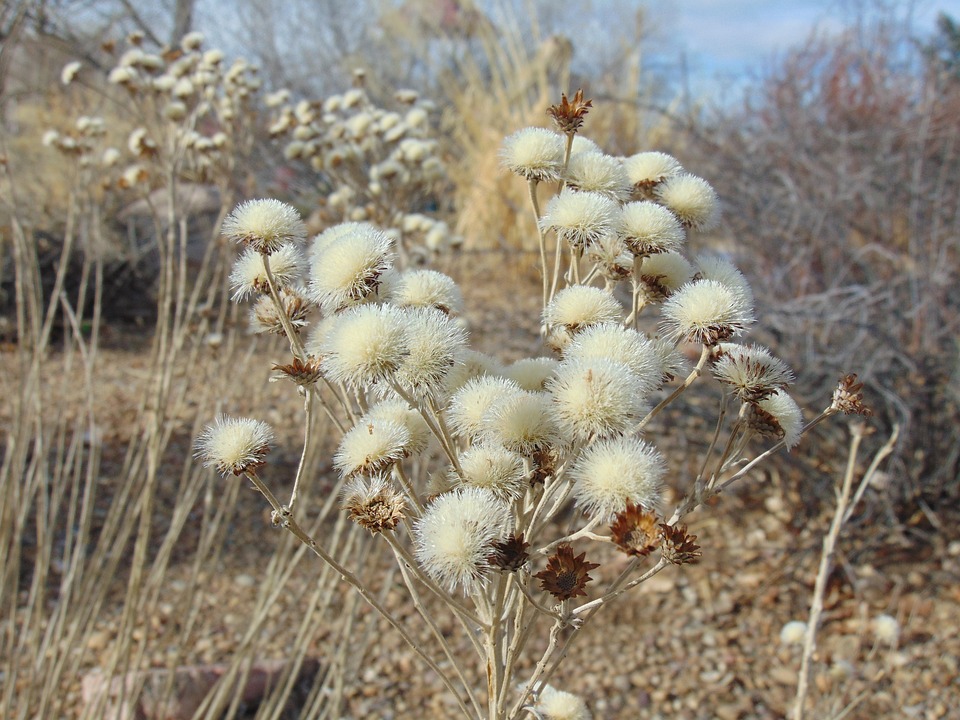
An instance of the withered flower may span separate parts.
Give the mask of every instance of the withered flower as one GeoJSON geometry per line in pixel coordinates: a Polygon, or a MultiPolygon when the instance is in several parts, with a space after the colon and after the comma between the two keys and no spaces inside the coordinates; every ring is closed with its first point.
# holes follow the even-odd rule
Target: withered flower
{"type": "Polygon", "coordinates": [[[592,579],[588,574],[590,570],[597,568],[599,564],[585,561],[585,552],[575,557],[572,546],[566,543],[558,546],[554,555],[549,557],[546,569],[533,576],[541,581],[541,588],[550,593],[558,600],[562,601],[586,594],[584,588],[592,579]]]}
{"type": "Polygon", "coordinates": [[[676,565],[697,563],[702,555],[700,546],[695,543],[697,536],[687,534],[687,526],[683,525],[672,526],[667,524],[661,524],[661,547],[664,559],[676,565]]]}
{"type": "Polygon", "coordinates": [[[611,538],[620,550],[631,556],[646,556],[659,545],[661,532],[658,523],[658,518],[655,513],[645,510],[642,505],[628,502],[626,509],[616,514],[616,518],[610,527],[611,533],[611,538]]]}
{"type": "Polygon", "coordinates": [[[855,414],[869,417],[873,412],[863,401],[862,389],[864,384],[858,381],[857,374],[846,374],[840,381],[832,396],[831,409],[848,414],[855,414]]]}
{"type": "Polygon", "coordinates": [[[577,132],[583,124],[584,118],[592,106],[592,100],[584,100],[582,89],[578,89],[570,101],[563,93],[561,103],[548,107],[547,114],[551,116],[560,131],[566,134],[572,134],[577,132]]]}
{"type": "MultiPolygon", "coordinates": [[[[285,330],[280,315],[270,296],[262,296],[254,306],[250,314],[250,323],[256,333],[273,333],[284,336],[285,330]]],[[[294,288],[281,288],[278,294],[291,325],[297,331],[306,324],[306,317],[313,306],[294,288]]]]}
{"type": "Polygon", "coordinates": [[[299,386],[306,386],[315,383],[321,375],[320,360],[309,355],[306,359],[302,360],[300,358],[294,357],[291,363],[285,365],[273,363],[272,369],[278,371],[277,374],[271,377],[271,381],[286,379],[290,380],[299,386]]]}
{"type": "Polygon", "coordinates": [[[494,552],[488,560],[491,565],[502,570],[513,572],[518,571],[529,559],[528,549],[530,545],[524,540],[524,536],[521,532],[519,535],[511,535],[504,539],[493,543],[494,552]]]}
{"type": "Polygon", "coordinates": [[[350,520],[376,534],[388,530],[394,529],[404,517],[405,501],[383,477],[376,476],[372,478],[359,478],[349,483],[344,489],[342,506],[347,512],[350,520]]]}

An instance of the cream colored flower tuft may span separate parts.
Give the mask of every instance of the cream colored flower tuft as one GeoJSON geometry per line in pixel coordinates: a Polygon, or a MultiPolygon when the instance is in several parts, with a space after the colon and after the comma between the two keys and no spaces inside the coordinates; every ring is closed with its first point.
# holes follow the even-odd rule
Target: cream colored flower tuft
{"type": "Polygon", "coordinates": [[[549,685],[545,685],[540,692],[536,706],[536,710],[543,720],[592,720],[592,716],[583,699],[574,694],[556,689],[549,685]]]}
{"type": "Polygon", "coordinates": [[[699,269],[698,275],[704,279],[715,280],[730,286],[744,295],[752,305],[753,301],[753,293],[745,276],[733,263],[726,259],[718,256],[701,255],[696,258],[696,264],[699,269]]]}
{"type": "Polygon", "coordinates": [[[196,31],[187,33],[183,36],[180,43],[183,50],[190,52],[198,50],[202,45],[205,38],[203,33],[196,31]]]}
{"type": "Polygon", "coordinates": [[[360,388],[370,384],[382,382],[396,371],[405,355],[404,337],[406,324],[402,311],[391,305],[365,305],[347,310],[337,316],[316,348],[318,356],[322,357],[322,366],[326,375],[334,382],[340,382],[360,388]]]}
{"type": "Polygon", "coordinates": [[[546,386],[553,403],[553,413],[562,436],[577,441],[587,441],[592,438],[602,438],[628,431],[639,420],[647,388],[646,383],[632,373],[625,364],[606,358],[593,358],[587,360],[563,362],[546,386]]]}
{"type": "Polygon", "coordinates": [[[687,227],[697,230],[711,230],[719,224],[720,213],[718,199],[714,190],[704,179],[693,175],[682,173],[669,178],[656,187],[655,196],[661,202],[687,227]]]}
{"type": "Polygon", "coordinates": [[[410,437],[407,449],[409,455],[416,455],[423,451],[428,445],[431,435],[430,429],[420,413],[408,405],[406,401],[398,399],[388,399],[371,406],[361,419],[361,423],[365,421],[387,421],[404,426],[408,432],[410,437]]]}
{"type": "Polygon", "coordinates": [[[378,289],[383,274],[392,266],[393,256],[389,237],[368,224],[350,223],[348,227],[336,233],[326,232],[315,239],[310,254],[309,289],[315,302],[328,312],[334,312],[362,300],[378,289]]]}
{"type": "Polygon", "coordinates": [[[479,588],[490,568],[488,558],[493,554],[495,542],[503,539],[512,531],[509,506],[486,488],[467,486],[441,495],[429,505],[415,527],[416,556],[426,573],[451,592],[459,585],[468,594],[479,588]]]}
{"type": "Polygon", "coordinates": [[[629,179],[621,163],[617,158],[601,153],[588,153],[584,152],[570,157],[565,178],[569,187],[581,191],[595,192],[616,201],[622,201],[629,198],[631,188],[629,179]]]}
{"type": "Polygon", "coordinates": [[[274,437],[272,429],[264,422],[247,418],[232,418],[221,415],[217,417],[214,424],[206,427],[196,441],[196,456],[202,459],[205,467],[214,467],[223,475],[230,473],[237,475],[252,471],[265,464],[265,457],[269,450],[274,437]]]}
{"type": "MultiPolygon", "coordinates": [[[[248,246],[236,261],[229,278],[234,301],[241,301],[253,294],[268,294],[269,289],[262,256],[259,252],[248,246]]],[[[299,282],[304,266],[303,258],[298,246],[291,244],[284,244],[271,254],[269,262],[271,270],[278,288],[289,287],[299,282]]]]}
{"type": "Polygon", "coordinates": [[[352,477],[359,474],[374,474],[386,471],[395,463],[409,454],[411,438],[409,432],[404,425],[386,420],[378,420],[367,419],[361,421],[344,434],[333,460],[334,467],[345,477],[352,477]]]}
{"type": "Polygon", "coordinates": [[[342,496],[342,506],[347,512],[350,519],[374,534],[393,529],[401,522],[405,515],[406,505],[404,500],[383,476],[378,475],[373,477],[357,477],[345,485],[342,496]]]}
{"type": "Polygon", "coordinates": [[[581,192],[565,188],[560,194],[555,196],[548,202],[544,216],[539,220],[543,230],[555,230],[559,241],[569,243],[572,247],[581,249],[612,231],[618,208],[617,203],[604,195],[593,192],[581,192]]]}
{"type": "Polygon", "coordinates": [[[601,153],[603,152],[599,145],[585,136],[578,134],[574,138],[571,150],[571,157],[584,153],[601,153]]]}
{"type": "Polygon", "coordinates": [[[70,85],[79,73],[83,64],[79,61],[73,61],[66,64],[62,69],[60,78],[63,85],[70,85]]]}
{"type": "Polygon", "coordinates": [[[504,166],[513,172],[529,180],[542,181],[554,181],[558,179],[563,160],[564,140],[561,136],[544,128],[528,127],[512,134],[504,140],[501,155],[504,166]]]}
{"type": "Polygon", "coordinates": [[[771,355],[767,349],[760,346],[721,345],[722,355],[713,366],[713,373],[717,380],[732,387],[735,394],[742,402],[757,402],[769,396],[778,390],[785,389],[794,379],[793,374],[787,365],[779,359],[771,355]]]}
{"type": "Polygon", "coordinates": [[[550,398],[545,393],[520,391],[495,403],[484,417],[482,422],[481,437],[519,453],[528,455],[548,447],[559,439],[557,426],[551,410],[550,398]]]}
{"type": "Polygon", "coordinates": [[[742,332],[754,320],[749,300],[743,293],[728,285],[712,280],[697,280],[683,286],[663,304],[661,326],[665,334],[674,339],[687,339],[701,344],[712,345],[725,341],[742,332]]]}
{"type": "Polygon", "coordinates": [[[525,485],[525,473],[522,455],[497,445],[486,443],[479,443],[464,451],[459,458],[464,482],[473,486],[486,488],[502,499],[514,499],[522,495],[525,485]]]}
{"type": "Polygon", "coordinates": [[[807,623],[795,620],[784,624],[780,632],[780,642],[785,645],[803,645],[805,639],[807,628],[807,623]]]}
{"type": "Polygon", "coordinates": [[[641,333],[617,323],[606,323],[588,328],[578,334],[564,351],[564,361],[569,362],[586,362],[598,359],[604,359],[623,363],[641,384],[640,393],[645,396],[658,387],[661,383],[663,368],[656,344],[641,333]]]}
{"type": "Polygon", "coordinates": [[[463,438],[474,438],[483,430],[485,419],[495,405],[523,392],[515,382],[497,376],[479,376],[469,380],[451,397],[448,412],[452,426],[458,435],[463,438]]]}
{"type": "Polygon", "coordinates": [[[438,310],[430,307],[405,310],[404,356],[395,373],[395,379],[406,390],[418,396],[438,391],[455,365],[458,357],[467,344],[466,332],[453,319],[438,310]]]}
{"type": "MultiPolygon", "coordinates": [[[[274,333],[282,336],[286,334],[281,315],[271,297],[262,295],[250,310],[250,322],[252,330],[257,333],[274,333]]],[[[307,300],[299,288],[291,286],[280,288],[278,292],[279,298],[290,324],[294,329],[298,330],[307,324],[306,318],[313,307],[307,300]]]]}
{"type": "Polygon", "coordinates": [[[244,202],[237,206],[224,222],[222,229],[224,235],[237,242],[243,243],[263,254],[271,254],[279,250],[284,244],[303,241],[306,236],[306,229],[296,209],[289,205],[273,199],[261,199],[244,202]]]}
{"type": "Polygon", "coordinates": [[[676,252],[665,252],[645,257],[636,276],[639,289],[645,301],[649,303],[660,303],[691,279],[694,271],[690,263],[680,254],[676,252]]]}
{"type": "Polygon", "coordinates": [[[680,164],[676,159],[665,153],[652,151],[639,153],[629,157],[624,162],[625,170],[631,183],[642,197],[651,197],[653,188],[664,180],[682,172],[680,164]]]}
{"type": "Polygon", "coordinates": [[[544,310],[544,320],[548,326],[561,326],[573,334],[585,328],[603,323],[620,322],[622,311],[621,305],[610,292],[590,286],[571,286],[557,293],[544,310]]]}
{"type": "Polygon", "coordinates": [[[459,288],[452,278],[442,273],[426,269],[404,271],[389,288],[388,299],[395,304],[402,307],[433,307],[447,314],[457,315],[463,312],[463,298],[459,288]]]}
{"type": "Polygon", "coordinates": [[[596,264],[600,273],[603,277],[615,282],[626,279],[632,274],[634,266],[634,256],[624,241],[618,236],[614,234],[609,234],[599,238],[591,243],[586,250],[586,256],[589,261],[596,264]]]}
{"type": "Polygon", "coordinates": [[[680,250],[685,238],[685,233],[681,224],[674,214],[664,207],[651,202],[641,201],[629,203],[622,207],[617,223],[617,231],[636,255],[647,255],[680,250]]]}
{"type": "Polygon", "coordinates": [[[601,440],[586,447],[575,462],[570,472],[570,477],[574,482],[573,492],[578,505],[589,515],[607,520],[626,508],[628,500],[649,510],[655,510],[660,502],[661,483],[665,470],[664,462],[658,451],[643,441],[629,435],[601,440]]]}
{"type": "Polygon", "coordinates": [[[524,358],[513,363],[504,370],[504,376],[514,381],[524,390],[533,391],[543,390],[545,382],[554,372],[559,364],[556,360],[546,357],[539,357],[535,358],[524,358]]]}
{"type": "Polygon", "coordinates": [[[760,436],[783,440],[785,446],[788,450],[796,446],[800,439],[803,426],[802,412],[796,402],[783,390],[777,390],[772,394],[753,405],[748,406],[747,422],[749,427],[760,436]]]}

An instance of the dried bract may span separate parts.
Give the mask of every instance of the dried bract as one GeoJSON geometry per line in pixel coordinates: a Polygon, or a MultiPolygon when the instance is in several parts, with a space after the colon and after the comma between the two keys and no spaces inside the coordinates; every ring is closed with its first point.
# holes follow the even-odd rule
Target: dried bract
{"type": "Polygon", "coordinates": [[[551,116],[559,130],[565,134],[576,133],[582,126],[585,117],[592,105],[592,100],[584,100],[582,89],[578,89],[570,101],[564,93],[561,97],[561,103],[548,107],[547,114],[551,116]]]}
{"type": "Polygon", "coordinates": [[[533,576],[541,581],[541,588],[551,594],[560,602],[580,596],[586,596],[585,586],[592,580],[588,573],[600,565],[585,560],[586,552],[575,557],[572,545],[564,543],[557,547],[555,553],[549,557],[546,568],[533,576]]]}
{"type": "Polygon", "coordinates": [[[848,414],[854,414],[864,416],[870,416],[872,411],[863,401],[862,389],[864,384],[858,381],[857,374],[848,374],[841,379],[832,396],[831,409],[848,414]]]}
{"type": "Polygon", "coordinates": [[[622,552],[632,556],[646,556],[659,546],[661,532],[656,513],[647,510],[641,505],[628,502],[625,509],[617,513],[614,521],[610,527],[612,540],[622,552]]]}
{"type": "Polygon", "coordinates": [[[702,555],[700,546],[695,543],[697,536],[688,534],[686,525],[675,525],[661,524],[660,528],[662,532],[661,537],[662,543],[661,548],[664,559],[676,565],[691,564],[698,562],[702,555]]]}

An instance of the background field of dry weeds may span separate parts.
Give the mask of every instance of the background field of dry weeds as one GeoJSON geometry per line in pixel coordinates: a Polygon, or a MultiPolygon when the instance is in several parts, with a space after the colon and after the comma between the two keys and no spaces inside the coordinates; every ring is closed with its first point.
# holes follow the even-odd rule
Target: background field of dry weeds
{"type": "MultiPolygon", "coordinates": [[[[801,406],[818,410],[841,373],[858,371],[875,414],[861,467],[899,424],[899,446],[841,538],[814,669],[813,718],[957,718],[960,705],[960,440],[960,125],[960,32],[946,20],[935,38],[909,39],[893,13],[865,14],[842,37],[812,41],[788,54],[737,103],[719,109],[680,103],[672,78],[647,71],[642,15],[622,24],[590,77],[578,76],[570,57],[596,40],[580,38],[542,4],[540,18],[504,5],[435,22],[429,13],[330,17],[348,31],[311,49],[245,41],[268,86],[321,95],[347,86],[353,67],[365,66],[370,94],[386,98],[399,86],[414,86],[441,108],[435,122],[452,174],[437,211],[467,239],[462,252],[439,263],[463,287],[474,345],[508,361],[538,346],[536,257],[523,186],[499,170],[496,150],[503,135],[527,124],[545,124],[544,107],[580,85],[596,101],[584,132],[614,154],[653,149],[671,152],[718,188],[726,213],[722,229],[691,249],[723,251],[741,267],[756,291],[760,321],[755,336],[797,370],[801,406]],[[874,638],[871,621],[881,612],[899,618],[902,632],[894,646],[874,638]],[[300,52],[328,69],[320,76],[286,54],[300,52]],[[377,54],[361,51],[375,36],[377,54]]],[[[280,430],[269,473],[283,489],[299,459],[301,405],[287,388],[265,382],[282,349],[276,341],[247,335],[245,313],[226,302],[225,277],[234,249],[196,235],[209,261],[158,285],[155,267],[130,253],[126,224],[115,220],[131,197],[95,190],[100,224],[69,225],[72,185],[58,157],[38,142],[46,127],[64,127],[82,99],[54,83],[64,62],[79,56],[96,66],[102,31],[119,37],[138,20],[107,2],[109,24],[82,29],[28,1],[0,10],[3,195],[0,222],[0,426],[4,442],[0,484],[0,717],[105,717],[83,697],[83,683],[145,670],[219,664],[227,674],[196,718],[417,718],[450,716],[454,708],[440,685],[352,595],[269,523],[267,507],[249,487],[212,477],[191,459],[196,432],[219,411],[259,417],[280,430]],[[246,699],[235,689],[265,661],[284,661],[271,693],[246,699]],[[167,314],[156,310],[164,296],[178,298],[167,314]]],[[[795,693],[800,650],[779,643],[782,624],[806,617],[823,534],[846,459],[847,433],[842,422],[826,427],[691,522],[705,550],[702,564],[662,574],[583,638],[558,681],[586,697],[597,718],[780,718],[795,693]]],[[[329,442],[318,444],[303,509],[321,533],[337,538],[339,556],[360,559],[389,606],[401,607],[398,581],[366,536],[347,531],[330,495],[329,442]]],[[[223,200],[280,193],[284,156],[260,128],[250,158],[223,187],[223,200]]],[[[702,413],[692,404],[670,414],[656,431],[678,470],[702,447],[702,413]]],[[[147,699],[190,695],[197,686],[168,672],[135,676],[147,699]]],[[[299,177],[284,197],[308,211],[316,200],[309,178],[299,177]]],[[[270,26],[269,4],[250,3],[251,28],[270,26]]]]}

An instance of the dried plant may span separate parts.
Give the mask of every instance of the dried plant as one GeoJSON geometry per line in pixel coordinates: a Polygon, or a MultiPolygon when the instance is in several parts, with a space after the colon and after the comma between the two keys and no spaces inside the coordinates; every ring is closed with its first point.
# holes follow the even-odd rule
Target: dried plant
{"type": "MultiPolygon", "coordinates": [[[[496,361],[469,349],[466,334],[455,317],[452,279],[429,278],[430,291],[409,291],[427,280],[412,270],[395,270],[391,239],[370,224],[348,223],[330,228],[309,242],[306,274],[281,280],[270,269],[279,248],[256,236],[262,222],[246,225],[252,207],[240,206],[227,221],[231,237],[259,254],[266,283],[248,288],[273,302],[293,355],[289,367],[320,367],[316,381],[296,384],[310,419],[316,404],[344,430],[333,462],[344,484],[342,504],[350,518],[394,555],[413,606],[434,637],[427,647],[349,566],[339,562],[300,525],[296,492],[311,471],[301,463],[289,502],[280,501],[260,468],[259,439],[254,450],[222,452],[209,441],[197,448],[206,463],[231,470],[252,457],[246,476],[269,502],[275,520],[336,571],[391,625],[454,694],[463,717],[498,720],[530,713],[539,717],[590,717],[583,700],[548,685],[578,632],[605,606],[670,565],[698,562],[702,544],[680,521],[780,449],[794,447],[809,429],[835,413],[863,411],[855,381],[845,377],[827,406],[809,423],[786,390],[793,377],[785,364],[761,347],[735,344],[754,321],[752,294],[745,278],[731,264],[712,258],[681,260],[687,234],[717,223],[717,196],[704,180],[688,173],[671,157],[612,158],[579,134],[588,101],[579,92],[553,109],[563,134],[530,127],[504,141],[503,164],[527,181],[542,264],[542,337],[555,357],[528,358],[522,373],[498,371],[496,361]],[[678,397],[712,374],[719,381],[724,400],[712,442],[682,501],[664,517],[659,516],[667,464],[655,445],[657,416],[678,397]],[[456,653],[423,602],[424,595],[447,608],[476,652],[487,686],[471,678],[471,663],[456,653]],[[283,291],[310,297],[316,307],[309,335],[282,308],[283,291]],[[520,679],[517,668],[538,628],[548,640],[531,676],[520,679]],[[627,553],[630,561],[614,576],[603,570],[615,547],[627,553]],[[699,360],[671,390],[666,383],[682,373],[684,348],[697,349],[699,360]],[[676,255],[681,272],[659,270],[658,259],[676,255]],[[542,212],[539,191],[548,182],[557,189],[542,212]],[[774,442],[760,453],[752,449],[765,437],[774,442]],[[560,520],[572,513],[573,526],[561,531],[560,520]],[[658,278],[658,294],[649,291],[651,277],[658,278]],[[659,546],[659,559],[646,559],[659,546]]],[[[254,201],[257,214],[275,214],[278,224],[290,211],[269,200],[254,201]]],[[[258,421],[246,420],[249,438],[260,437],[258,421]]]]}

